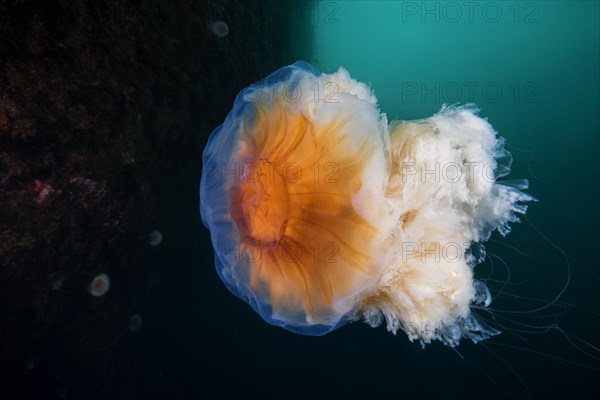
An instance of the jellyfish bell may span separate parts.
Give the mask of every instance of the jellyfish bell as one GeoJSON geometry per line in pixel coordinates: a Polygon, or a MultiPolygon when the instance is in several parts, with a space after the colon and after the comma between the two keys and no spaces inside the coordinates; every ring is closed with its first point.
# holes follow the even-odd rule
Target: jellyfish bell
{"type": "Polygon", "coordinates": [[[356,302],[362,292],[374,283],[382,264],[378,243],[386,238],[390,224],[379,224],[387,208],[384,196],[385,176],[376,171],[385,171],[387,127],[385,117],[378,112],[374,98],[366,85],[355,82],[343,68],[335,74],[321,75],[310,65],[300,62],[276,72],[238,95],[233,109],[222,126],[215,130],[204,153],[201,192],[201,212],[204,223],[209,227],[215,247],[217,270],[230,290],[247,301],[269,322],[296,332],[315,335],[325,333],[354,318],[356,302]],[[328,103],[325,91],[328,84],[339,88],[338,97],[328,103]]]}
{"type": "Polygon", "coordinates": [[[333,74],[323,74],[307,63],[299,62],[283,68],[240,92],[225,122],[212,133],[203,155],[200,210],[203,222],[210,229],[217,271],[229,290],[249,303],[267,322],[301,334],[322,335],[351,321],[362,319],[373,327],[385,321],[389,331],[404,330],[410,339],[427,343],[436,338],[453,347],[464,336],[476,341],[497,333],[479,322],[469,309],[473,303],[490,304],[484,285],[472,279],[474,262],[467,251],[471,244],[486,240],[495,228],[505,235],[518,214],[526,211],[519,203],[530,198],[515,188],[501,185],[482,173],[484,168],[496,170],[496,158],[505,152],[491,125],[476,115],[474,106],[446,107],[428,120],[387,122],[386,116],[379,111],[375,95],[366,84],[355,81],[343,67],[333,74]],[[444,166],[444,174],[430,180],[428,172],[444,166]]]}

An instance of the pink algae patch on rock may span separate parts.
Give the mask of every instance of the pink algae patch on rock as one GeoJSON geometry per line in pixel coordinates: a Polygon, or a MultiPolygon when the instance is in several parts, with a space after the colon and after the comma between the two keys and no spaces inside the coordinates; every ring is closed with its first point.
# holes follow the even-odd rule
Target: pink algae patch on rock
{"type": "Polygon", "coordinates": [[[49,184],[40,179],[36,179],[29,185],[29,190],[34,196],[34,201],[39,204],[44,202],[50,194],[54,192],[54,188],[49,184]]]}

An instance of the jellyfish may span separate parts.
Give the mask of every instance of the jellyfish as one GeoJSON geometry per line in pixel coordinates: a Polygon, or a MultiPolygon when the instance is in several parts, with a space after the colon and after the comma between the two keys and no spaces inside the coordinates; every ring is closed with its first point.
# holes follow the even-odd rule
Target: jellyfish
{"type": "Polygon", "coordinates": [[[227,288],[250,305],[267,322],[296,333],[318,336],[360,319],[374,327],[385,323],[390,332],[404,331],[409,339],[425,344],[437,340],[455,347],[463,337],[478,342],[499,332],[478,318],[473,308],[490,306],[491,296],[484,283],[475,279],[473,270],[482,257],[484,243],[495,229],[505,236],[532,197],[523,192],[528,182],[499,180],[509,172],[510,155],[504,148],[504,142],[474,105],[445,105],[432,117],[414,121],[390,121],[380,111],[375,93],[365,84],[354,80],[342,66],[333,74],[322,73],[303,60],[284,67],[239,93],[225,121],[213,131],[203,154],[203,167],[200,188],[200,211],[203,223],[210,231],[217,273],[227,288]]]}

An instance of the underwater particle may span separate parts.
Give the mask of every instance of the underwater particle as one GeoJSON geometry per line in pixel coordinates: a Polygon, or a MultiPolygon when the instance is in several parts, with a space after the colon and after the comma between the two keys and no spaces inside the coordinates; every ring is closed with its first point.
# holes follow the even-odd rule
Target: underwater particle
{"type": "Polygon", "coordinates": [[[138,331],[141,327],[142,323],[142,317],[137,313],[131,316],[129,320],[128,327],[128,328],[130,332],[134,332],[138,331]]]}
{"type": "Polygon", "coordinates": [[[214,130],[203,153],[203,166],[200,187],[200,210],[203,223],[210,229],[217,272],[229,291],[244,300],[269,323],[305,335],[321,335],[358,319],[374,327],[385,323],[389,332],[405,331],[409,339],[424,344],[436,340],[455,347],[463,337],[478,342],[500,332],[485,325],[470,309],[490,306],[491,297],[484,283],[474,279],[473,269],[480,260],[469,252],[472,245],[481,247],[495,229],[505,236],[527,207],[520,203],[534,199],[519,190],[527,188],[527,181],[496,181],[508,173],[508,166],[499,167],[499,160],[508,159],[503,140],[472,104],[444,106],[434,116],[416,121],[390,121],[380,112],[375,95],[367,85],[352,79],[344,67],[332,74],[323,74],[303,61],[282,68],[239,93],[224,123],[214,130]]]}
{"type": "Polygon", "coordinates": [[[93,296],[98,297],[102,296],[107,293],[110,288],[110,279],[106,274],[102,273],[97,275],[90,284],[88,288],[88,292],[93,296]]]}
{"type": "Polygon", "coordinates": [[[216,36],[220,38],[223,38],[228,35],[229,31],[229,27],[228,26],[224,21],[220,20],[212,23],[210,29],[212,33],[216,36]]]}
{"type": "Polygon", "coordinates": [[[53,291],[57,291],[61,289],[64,283],[65,278],[64,277],[60,277],[54,281],[51,287],[51,288],[53,291]]]}
{"type": "Polygon", "coordinates": [[[148,233],[148,243],[152,246],[159,246],[162,241],[163,237],[161,232],[157,230],[154,230],[148,233]]]}

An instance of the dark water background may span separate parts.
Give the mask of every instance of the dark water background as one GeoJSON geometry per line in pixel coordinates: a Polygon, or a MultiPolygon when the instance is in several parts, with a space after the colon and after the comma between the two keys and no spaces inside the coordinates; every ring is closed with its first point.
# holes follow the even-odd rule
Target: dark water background
{"type": "MultiPolygon", "coordinates": [[[[597,398],[600,393],[600,351],[577,339],[600,345],[599,188],[600,81],[598,1],[474,2],[471,10],[461,2],[328,1],[312,2],[220,2],[200,2],[201,26],[220,18],[229,24],[230,32],[222,41],[193,42],[194,32],[170,29],[170,40],[160,41],[149,54],[175,53],[178,61],[149,57],[143,62],[155,63],[157,82],[177,82],[189,89],[184,98],[195,110],[189,113],[165,112],[176,107],[167,99],[178,98],[177,85],[156,85],[149,96],[160,101],[139,101],[152,115],[141,113],[146,135],[134,142],[150,154],[161,154],[144,168],[154,194],[141,229],[161,228],[165,239],[159,247],[149,249],[144,265],[130,264],[123,248],[100,268],[78,265],[71,281],[64,281],[70,297],[59,302],[63,322],[54,326],[45,322],[55,294],[35,302],[36,322],[12,315],[3,330],[6,359],[17,364],[4,367],[6,385],[19,387],[11,398],[230,398],[480,398],[597,398]],[[515,159],[510,177],[530,179],[530,193],[539,199],[506,239],[495,234],[487,247],[489,258],[475,270],[478,278],[488,279],[497,312],[497,323],[507,327],[502,335],[480,344],[465,342],[453,350],[435,342],[424,349],[404,337],[356,322],[322,337],[303,337],[266,324],[250,307],[227,291],[214,270],[209,232],[202,226],[197,208],[201,153],[212,129],[223,120],[238,91],[279,67],[300,59],[306,60],[324,72],[333,72],[343,65],[356,80],[370,83],[389,119],[412,119],[430,116],[445,102],[475,102],[507,143],[515,159]],[[115,278],[107,298],[91,300],[82,288],[89,279],[102,270],[115,278]],[[141,329],[128,332],[126,317],[135,312],[143,317],[141,329]],[[201,66],[182,79],[181,60],[192,60],[201,66]],[[164,136],[173,135],[173,125],[179,130],[173,146],[163,147],[164,136]],[[116,301],[128,298],[127,307],[116,301]]],[[[100,60],[116,51],[108,45],[93,45],[100,60]]],[[[159,26],[173,11],[174,6],[143,27],[159,26]]],[[[3,297],[3,306],[18,310],[16,299],[3,297]]],[[[136,73],[123,73],[110,78],[117,83],[136,73]]],[[[32,288],[5,279],[5,287],[32,288]]],[[[158,33],[147,29],[147,38],[158,33]]]]}

